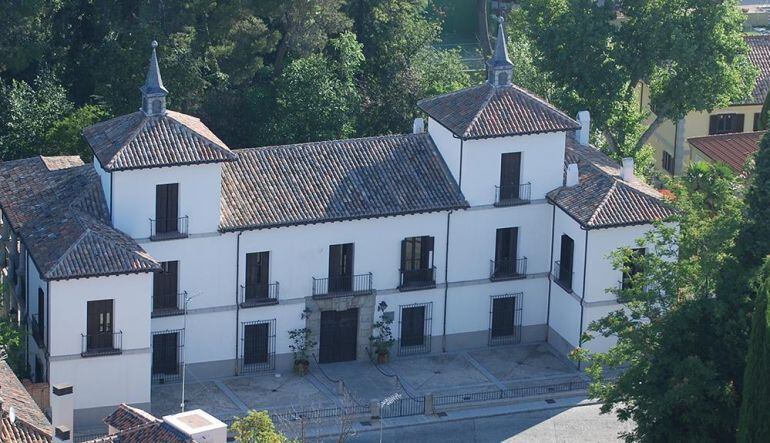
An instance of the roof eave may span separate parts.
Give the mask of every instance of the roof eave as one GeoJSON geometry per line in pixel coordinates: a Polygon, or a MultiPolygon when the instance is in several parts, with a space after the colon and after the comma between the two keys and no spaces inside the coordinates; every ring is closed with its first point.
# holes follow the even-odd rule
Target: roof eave
{"type": "Polygon", "coordinates": [[[152,169],[170,167],[187,166],[207,164],[222,163],[233,162],[238,160],[237,154],[233,153],[235,157],[230,157],[225,159],[209,160],[204,160],[188,162],[184,162],[169,164],[125,167],[117,167],[103,166],[103,169],[108,172],[115,172],[146,169],[152,169]]]}
{"type": "Polygon", "coordinates": [[[146,273],[153,273],[160,272],[160,267],[157,268],[127,271],[113,271],[101,273],[79,274],[73,275],[52,277],[46,274],[41,278],[45,281],[58,281],[82,279],[104,277],[124,275],[130,275],[146,273]]]}

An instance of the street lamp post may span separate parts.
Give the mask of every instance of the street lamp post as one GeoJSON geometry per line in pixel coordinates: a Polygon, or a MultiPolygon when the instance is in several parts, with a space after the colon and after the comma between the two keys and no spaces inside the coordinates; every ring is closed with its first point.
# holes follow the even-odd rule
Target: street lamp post
{"type": "MultiPolygon", "coordinates": [[[[182,363],[182,387],[180,408],[183,413],[185,409],[185,391],[186,369],[186,359],[183,354],[182,363]]],[[[182,294],[184,298],[183,315],[183,334],[187,335],[186,334],[186,327],[188,308],[188,303],[196,296],[189,296],[186,291],[182,294]]],[[[187,337],[183,338],[186,342],[187,337]]]]}

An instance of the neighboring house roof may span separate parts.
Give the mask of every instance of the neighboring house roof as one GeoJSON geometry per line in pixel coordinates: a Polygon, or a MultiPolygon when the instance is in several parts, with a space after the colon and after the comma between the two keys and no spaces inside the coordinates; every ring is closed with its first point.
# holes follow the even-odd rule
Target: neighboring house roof
{"type": "Polygon", "coordinates": [[[52,426],[45,416],[8,365],[4,360],[0,360],[0,397],[2,401],[0,408],[0,442],[31,443],[49,443],[52,439],[52,426]],[[15,420],[11,421],[9,413],[12,406],[15,413],[15,420]]]}
{"type": "Polygon", "coordinates": [[[698,150],[713,161],[723,163],[730,167],[734,172],[738,173],[742,172],[748,156],[757,151],[759,142],[767,131],[755,131],[757,132],[736,133],[688,138],[690,145],[698,150]]]}
{"type": "Polygon", "coordinates": [[[238,150],[239,161],[226,164],[223,169],[221,230],[227,231],[389,216],[463,208],[468,206],[459,188],[429,135],[423,134],[394,135],[238,150]]]}
{"type": "Polygon", "coordinates": [[[748,55],[749,61],[759,70],[750,98],[746,100],[746,104],[763,104],[770,87],[770,35],[752,35],[750,36],[745,36],[745,40],[748,45],[750,50],[748,55]]]}
{"type": "Polygon", "coordinates": [[[0,163],[0,206],[14,230],[21,238],[44,279],[51,280],[154,271],[159,269],[159,264],[153,259],[134,241],[126,235],[110,226],[109,212],[101,188],[101,183],[92,165],[83,163],[78,157],[38,157],[0,163]]]}
{"type": "Polygon", "coordinates": [[[148,116],[140,111],[98,123],[83,130],[83,134],[103,168],[110,171],[231,161],[236,159],[236,155],[197,118],[173,111],[157,116],[148,116]]]}
{"type": "Polygon", "coordinates": [[[620,176],[621,167],[610,158],[594,148],[581,145],[570,135],[567,139],[565,166],[571,163],[577,163],[579,172],[579,184],[571,187],[563,186],[548,193],[547,198],[581,224],[584,228],[591,229],[643,224],[666,219],[674,214],[674,210],[663,200],[660,193],[637,178],[627,181],[622,180],[620,176]]]}
{"type": "Polygon", "coordinates": [[[162,421],[147,412],[140,409],[129,406],[125,404],[121,404],[111,414],[104,418],[104,423],[119,431],[124,431],[138,426],[142,426],[152,422],[162,421]]]}
{"type": "Polygon", "coordinates": [[[488,83],[419,101],[418,106],[431,117],[449,130],[458,137],[464,139],[475,139],[563,131],[577,129],[581,126],[576,121],[535,95],[516,85],[500,86],[496,87],[488,83]]]}
{"type": "Polygon", "coordinates": [[[115,434],[87,441],[86,443],[153,443],[159,442],[166,443],[193,443],[194,441],[191,437],[187,435],[161,420],[157,420],[146,424],[120,431],[115,434]]]}

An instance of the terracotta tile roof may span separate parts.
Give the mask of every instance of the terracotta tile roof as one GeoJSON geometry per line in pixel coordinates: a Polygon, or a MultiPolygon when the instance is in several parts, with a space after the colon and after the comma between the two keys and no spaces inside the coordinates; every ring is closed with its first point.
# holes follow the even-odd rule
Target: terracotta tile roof
{"type": "Polygon", "coordinates": [[[157,421],[130,428],[112,435],[87,441],[86,443],[156,443],[160,442],[165,443],[191,443],[195,441],[192,438],[166,423],[162,421],[157,421]]]}
{"type": "Polygon", "coordinates": [[[0,398],[4,399],[0,409],[0,442],[36,443],[51,442],[52,436],[52,428],[50,423],[5,361],[0,360],[0,398]],[[14,408],[16,418],[13,423],[9,417],[10,407],[14,408]]]}
{"type": "Polygon", "coordinates": [[[159,269],[158,263],[130,238],[109,225],[109,214],[98,177],[92,165],[82,163],[78,157],[35,157],[26,159],[0,163],[0,205],[12,227],[20,236],[45,280],[52,280],[124,273],[147,272],[159,269]]]}
{"type": "Polygon", "coordinates": [[[579,128],[579,124],[570,117],[528,91],[515,85],[496,87],[484,82],[484,84],[420,101],[417,105],[430,116],[447,128],[458,137],[465,139],[474,139],[572,130],[579,128]]]}
{"type": "Polygon", "coordinates": [[[720,162],[729,166],[735,173],[742,173],[746,161],[749,155],[757,151],[759,142],[767,131],[758,131],[756,132],[736,133],[688,138],[690,145],[698,150],[715,162],[720,162]]]}
{"type": "Polygon", "coordinates": [[[764,101],[770,86],[770,35],[754,35],[750,36],[746,36],[745,40],[749,47],[749,52],[748,57],[750,61],[759,71],[754,88],[749,99],[744,102],[748,104],[762,104],[764,101]]]}
{"type": "Polygon", "coordinates": [[[467,207],[467,203],[432,140],[428,134],[408,134],[257,148],[238,151],[239,161],[225,164],[223,169],[221,229],[225,231],[387,216],[444,210],[467,207]]]}
{"type": "Polygon", "coordinates": [[[582,146],[570,135],[567,139],[565,166],[570,163],[577,163],[579,172],[579,184],[571,187],[563,186],[548,193],[547,199],[566,212],[584,227],[590,229],[649,223],[667,218],[674,214],[673,210],[662,198],[660,193],[637,178],[627,182],[620,178],[620,166],[606,155],[591,147],[582,146]]]}
{"type": "Polygon", "coordinates": [[[236,155],[197,118],[169,110],[166,115],[149,117],[140,111],[98,123],[83,130],[83,134],[104,169],[110,171],[180,165],[221,162],[235,160],[236,155]]]}
{"type": "Polygon", "coordinates": [[[140,409],[129,406],[125,404],[121,404],[111,414],[104,418],[103,422],[119,431],[127,430],[138,426],[142,426],[151,423],[161,421],[152,415],[140,409]]]}

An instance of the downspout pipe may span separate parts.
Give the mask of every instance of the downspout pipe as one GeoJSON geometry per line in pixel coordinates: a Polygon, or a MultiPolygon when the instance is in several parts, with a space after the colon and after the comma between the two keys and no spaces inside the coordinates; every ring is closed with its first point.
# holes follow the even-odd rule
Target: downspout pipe
{"type": "MultiPolygon", "coordinates": [[[[450,239],[450,228],[451,216],[453,211],[449,211],[447,214],[446,235],[445,260],[444,293],[442,327],[442,352],[447,353],[447,323],[448,301],[448,297],[449,281],[448,277],[449,261],[450,239]]],[[[463,148],[464,144],[464,139],[460,137],[460,159],[458,175],[458,186],[462,194],[463,148]]]]}
{"type": "Polygon", "coordinates": [[[236,239],[236,262],[235,285],[235,299],[236,311],[235,334],[235,363],[234,374],[239,376],[239,313],[240,309],[239,300],[239,274],[240,252],[240,239],[243,232],[238,232],[236,239]]]}
{"type": "MultiPolygon", "coordinates": [[[[580,305],[581,303],[580,312],[580,325],[579,334],[578,347],[582,347],[582,337],[584,321],[584,306],[585,294],[587,271],[587,255],[589,243],[588,244],[589,236],[589,231],[590,230],[586,229],[584,255],[584,267],[581,298],[580,305]]],[[[581,363],[582,362],[578,361],[578,370],[582,369],[581,368],[581,363]]]]}
{"type": "Polygon", "coordinates": [[[546,330],[546,342],[549,342],[550,332],[550,315],[551,299],[552,287],[551,268],[553,265],[554,250],[555,238],[555,210],[557,206],[553,205],[552,216],[552,231],[550,249],[551,247],[549,266],[548,291],[547,307],[546,330]]]}

